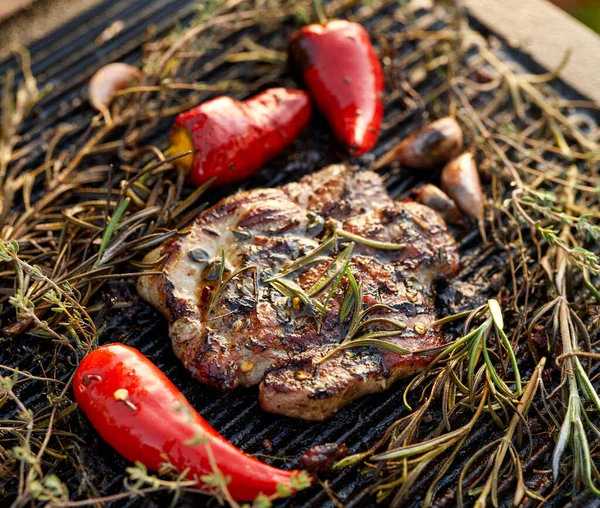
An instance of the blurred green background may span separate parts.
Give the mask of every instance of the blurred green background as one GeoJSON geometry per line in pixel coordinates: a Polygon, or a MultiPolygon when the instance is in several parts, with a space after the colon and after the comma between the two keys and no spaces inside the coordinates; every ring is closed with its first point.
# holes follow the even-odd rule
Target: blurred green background
{"type": "Polygon", "coordinates": [[[600,34],[600,0],[550,0],[554,3],[568,12],[576,18],[600,34]]]}

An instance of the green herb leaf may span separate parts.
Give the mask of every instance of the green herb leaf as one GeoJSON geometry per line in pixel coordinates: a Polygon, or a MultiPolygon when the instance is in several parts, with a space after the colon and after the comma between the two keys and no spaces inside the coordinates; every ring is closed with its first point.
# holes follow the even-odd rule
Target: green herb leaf
{"type": "Polygon", "coordinates": [[[271,277],[265,280],[265,282],[269,283],[273,281],[286,276],[294,272],[299,269],[304,267],[313,262],[333,246],[335,246],[337,241],[335,235],[323,241],[315,248],[282,269],[282,271],[271,277]]]}
{"type": "Polygon", "coordinates": [[[127,209],[130,203],[131,199],[128,197],[123,200],[119,206],[115,211],[108,224],[104,232],[101,243],[98,253],[97,258],[97,264],[102,264],[102,255],[106,249],[109,243],[112,236],[117,228],[120,219],[123,215],[127,209]]]}
{"type": "Polygon", "coordinates": [[[342,229],[336,229],[336,234],[339,236],[355,242],[361,244],[377,249],[382,250],[389,250],[391,251],[404,249],[406,245],[402,243],[397,243],[385,242],[371,239],[360,236],[342,229]]]}
{"type": "Polygon", "coordinates": [[[501,308],[497,300],[491,298],[488,302],[488,307],[492,318],[496,326],[499,330],[503,330],[504,325],[502,313],[501,308]]]}
{"type": "Polygon", "coordinates": [[[400,355],[412,354],[412,351],[411,351],[386,341],[380,340],[377,338],[397,335],[398,331],[383,331],[381,332],[373,332],[362,336],[356,339],[344,342],[339,345],[318,361],[317,364],[322,364],[333,356],[343,350],[359,347],[374,347],[400,355]]]}
{"type": "Polygon", "coordinates": [[[319,293],[341,274],[347,268],[355,248],[355,243],[351,242],[338,256],[321,276],[313,285],[313,286],[306,291],[307,295],[311,297],[319,293]]]}

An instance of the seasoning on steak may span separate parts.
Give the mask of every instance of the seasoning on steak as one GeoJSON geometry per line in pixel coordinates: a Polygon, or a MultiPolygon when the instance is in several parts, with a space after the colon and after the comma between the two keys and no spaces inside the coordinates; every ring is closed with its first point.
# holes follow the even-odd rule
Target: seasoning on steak
{"type": "Polygon", "coordinates": [[[222,391],[260,383],[260,404],[267,411],[310,420],[323,420],[363,394],[382,391],[398,379],[423,370],[431,359],[424,356],[400,355],[373,347],[347,348],[323,362],[318,362],[346,339],[354,311],[351,282],[343,269],[346,264],[361,290],[360,312],[369,309],[353,339],[371,332],[388,331],[382,340],[412,351],[444,343],[443,334],[437,326],[431,283],[435,276],[453,277],[458,268],[457,247],[441,217],[431,209],[412,201],[395,202],[389,197],[380,177],[373,172],[352,170],[342,165],[334,165],[282,187],[239,192],[200,214],[185,236],[170,239],[145,257],[163,274],[139,278],[138,292],[168,319],[174,352],[197,379],[222,391]]]}

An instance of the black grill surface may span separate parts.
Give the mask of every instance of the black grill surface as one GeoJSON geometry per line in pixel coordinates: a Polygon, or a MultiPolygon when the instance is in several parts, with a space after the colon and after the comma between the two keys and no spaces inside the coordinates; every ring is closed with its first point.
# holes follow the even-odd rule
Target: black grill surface
{"type": "MultiPolygon", "coordinates": [[[[223,395],[194,381],[173,355],[165,321],[137,297],[133,280],[126,279],[106,284],[102,296],[105,302],[129,302],[131,306],[109,313],[107,328],[101,336],[101,343],[120,341],[140,349],[171,378],[200,412],[218,431],[244,450],[278,466],[295,467],[302,452],[319,443],[337,441],[346,443],[351,453],[368,449],[390,423],[405,414],[401,398],[405,385],[402,381],[386,392],[360,399],[326,422],[306,422],[264,413],[257,404],[257,389],[241,389],[223,395]],[[262,441],[271,440],[274,451],[268,453],[262,441]]],[[[141,47],[151,26],[158,37],[167,33],[178,23],[189,23],[198,4],[190,0],[108,0],[72,21],[31,47],[33,71],[41,85],[53,84],[52,91],[41,102],[37,114],[25,125],[25,141],[44,135],[64,121],[79,126],[72,136],[83,130],[92,113],[85,100],[86,85],[91,75],[102,65],[117,60],[135,64],[141,62],[141,47]],[[124,21],[126,29],[100,47],[93,42],[99,34],[117,19],[124,21]]],[[[246,35],[260,43],[283,51],[294,24],[292,20],[280,26],[249,27],[235,33],[224,32],[219,46],[208,50],[195,66],[193,77],[209,83],[221,79],[240,79],[258,86],[301,86],[285,68],[253,63],[228,65],[217,57],[246,35]]],[[[80,435],[78,446],[88,478],[81,478],[71,460],[59,462],[54,471],[68,484],[72,499],[78,499],[91,483],[101,496],[122,492],[126,462],[100,439],[81,413],[76,413],[60,426],[80,435]]],[[[317,115],[288,153],[269,164],[242,187],[283,184],[345,157],[323,120],[317,115]]],[[[398,2],[372,2],[338,11],[337,15],[362,22],[373,36],[402,32],[409,23],[429,31],[444,28],[449,13],[442,7],[413,10],[410,16],[400,15],[398,2]]],[[[478,298],[493,297],[504,283],[506,259],[504,252],[483,244],[475,231],[461,239],[462,270],[456,284],[477,288],[478,298]]],[[[388,80],[385,126],[373,156],[379,156],[409,132],[422,125],[432,111],[430,105],[408,109],[406,95],[388,80]]],[[[356,468],[322,477],[344,506],[369,506],[375,500],[363,491],[369,482],[356,468]]],[[[490,424],[472,435],[456,461],[456,466],[440,484],[435,505],[453,507],[456,479],[461,464],[498,430],[490,424]]],[[[32,339],[21,338],[0,343],[0,363],[39,374],[40,370],[32,339]]],[[[552,445],[547,439],[537,439],[535,452],[525,468],[530,488],[549,493],[549,476],[534,471],[548,469],[552,445]]],[[[325,491],[318,485],[281,503],[281,506],[334,506],[325,491]]],[[[392,196],[402,197],[420,180],[417,176],[395,170],[384,175],[392,196]]],[[[529,72],[544,72],[522,53],[497,40],[495,52],[529,72]]],[[[28,407],[40,407],[47,402],[39,387],[32,384],[18,393],[28,407]]],[[[412,84],[422,98],[434,93],[443,81],[440,76],[430,75],[412,84]]],[[[434,476],[433,472],[424,473],[405,506],[417,506],[434,476]]],[[[167,495],[154,495],[122,502],[118,505],[162,506],[170,502],[167,495]]],[[[396,47],[396,58],[406,58],[408,65],[398,79],[406,79],[419,62],[411,62],[412,42],[396,47]]],[[[178,502],[182,506],[204,506],[208,499],[188,493],[178,502]]],[[[5,497],[1,504],[9,504],[14,495],[17,482],[4,479],[5,497]]],[[[154,141],[164,146],[169,123],[162,122],[154,132],[154,141]]],[[[554,88],[566,99],[584,99],[559,81],[554,88]]],[[[442,293],[440,311],[447,313],[455,310],[442,293]]],[[[208,192],[211,204],[231,189],[208,192]]],[[[0,73],[19,66],[12,60],[0,64],[0,73]]],[[[586,495],[572,502],[577,505],[593,503],[586,495]]],[[[470,19],[472,26],[490,37],[494,35],[470,19]]],[[[553,502],[555,506],[566,504],[559,495],[553,502]]],[[[508,495],[511,484],[508,480],[501,491],[508,495]]],[[[358,163],[367,166],[369,159],[358,163]]]]}

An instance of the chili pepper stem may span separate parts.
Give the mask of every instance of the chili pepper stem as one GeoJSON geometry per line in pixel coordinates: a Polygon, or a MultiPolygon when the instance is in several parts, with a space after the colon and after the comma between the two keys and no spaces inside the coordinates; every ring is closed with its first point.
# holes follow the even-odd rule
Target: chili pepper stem
{"type": "Polygon", "coordinates": [[[193,164],[194,156],[194,150],[191,138],[187,131],[184,129],[174,127],[170,139],[170,146],[166,149],[165,154],[168,158],[169,156],[182,154],[180,153],[191,152],[177,159],[174,163],[178,170],[189,172],[193,164]]]}

